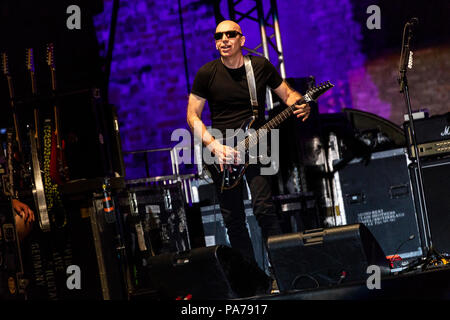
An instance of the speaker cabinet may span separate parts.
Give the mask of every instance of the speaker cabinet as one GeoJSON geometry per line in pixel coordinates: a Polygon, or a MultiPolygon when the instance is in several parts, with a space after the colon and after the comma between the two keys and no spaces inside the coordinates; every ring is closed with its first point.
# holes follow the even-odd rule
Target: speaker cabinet
{"type": "Polygon", "coordinates": [[[419,213],[421,230],[424,230],[425,238],[425,244],[429,249],[430,245],[440,253],[450,253],[450,195],[450,189],[448,186],[450,179],[450,157],[444,159],[428,160],[421,163],[422,167],[422,171],[424,195],[426,207],[426,213],[419,204],[418,187],[417,166],[414,164],[410,166],[412,180],[413,182],[416,208],[419,213]]]}
{"type": "Polygon", "coordinates": [[[266,293],[270,288],[271,282],[269,277],[255,265],[249,263],[236,251],[230,247],[221,245],[199,248],[181,253],[172,253],[155,256],[148,259],[148,275],[152,288],[157,289],[163,298],[173,299],[179,297],[184,297],[190,294],[193,300],[210,300],[240,298],[266,293]]]}
{"type": "Polygon", "coordinates": [[[367,269],[368,265],[379,265],[382,275],[389,274],[389,264],[381,248],[369,230],[362,223],[324,229],[316,229],[298,233],[287,234],[269,237],[268,244],[269,254],[275,274],[278,286],[281,292],[300,289],[312,289],[357,281],[363,281],[368,278],[367,269]]]}
{"type": "Polygon", "coordinates": [[[362,162],[359,158],[352,161],[338,173],[339,182],[342,195],[342,203],[344,210],[347,224],[362,223],[369,229],[387,256],[398,254],[404,259],[411,259],[422,255],[422,246],[417,217],[413,199],[411,183],[408,168],[406,150],[401,148],[391,150],[373,153],[367,165],[362,162]]]}

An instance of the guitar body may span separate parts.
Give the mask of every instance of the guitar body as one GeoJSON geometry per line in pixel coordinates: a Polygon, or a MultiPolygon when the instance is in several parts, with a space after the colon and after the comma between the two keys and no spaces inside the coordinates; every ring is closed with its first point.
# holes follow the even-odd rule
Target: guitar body
{"type": "MultiPolygon", "coordinates": [[[[210,172],[214,175],[213,180],[220,181],[222,190],[231,189],[238,185],[245,172],[246,168],[248,167],[250,156],[248,149],[244,149],[244,157],[245,163],[239,164],[223,164],[223,171],[221,171],[220,164],[216,163],[209,166],[214,168],[210,172]]],[[[243,137],[238,134],[241,132],[236,132],[233,136],[229,137],[225,137],[225,139],[217,139],[221,144],[235,147],[237,143],[241,142],[243,137]]],[[[251,127],[255,120],[255,117],[252,116],[243,122],[239,129],[245,133],[244,137],[247,136],[248,131],[251,127]]]]}

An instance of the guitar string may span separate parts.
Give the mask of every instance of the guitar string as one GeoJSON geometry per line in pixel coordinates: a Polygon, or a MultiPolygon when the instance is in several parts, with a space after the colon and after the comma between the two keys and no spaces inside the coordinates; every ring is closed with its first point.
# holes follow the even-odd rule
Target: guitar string
{"type": "Polygon", "coordinates": [[[274,118],[257,130],[255,134],[247,136],[246,138],[237,144],[236,149],[239,150],[243,146],[246,148],[243,150],[248,150],[249,148],[254,146],[258,142],[260,138],[268,133],[272,129],[278,126],[282,122],[292,115],[295,109],[295,105],[299,103],[306,103],[313,100],[315,100],[310,97],[307,102],[305,98],[311,93],[309,92],[315,93],[320,89],[326,89],[325,91],[334,86],[328,81],[322,84],[317,87],[311,89],[298,101],[284,110],[274,118]]]}

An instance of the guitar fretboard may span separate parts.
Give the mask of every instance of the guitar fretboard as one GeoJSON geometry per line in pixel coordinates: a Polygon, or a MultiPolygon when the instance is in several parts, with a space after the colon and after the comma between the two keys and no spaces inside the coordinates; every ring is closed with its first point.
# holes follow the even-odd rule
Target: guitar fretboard
{"type": "MultiPolygon", "coordinates": [[[[251,148],[257,144],[260,138],[266,135],[274,128],[278,127],[280,124],[291,116],[295,110],[295,104],[293,104],[285,109],[275,117],[265,124],[258,129],[255,133],[248,136],[245,139],[238,143],[237,149],[243,148],[247,149],[251,148]]],[[[295,103],[297,104],[301,104],[305,103],[305,99],[303,98],[299,101],[295,103]]]]}

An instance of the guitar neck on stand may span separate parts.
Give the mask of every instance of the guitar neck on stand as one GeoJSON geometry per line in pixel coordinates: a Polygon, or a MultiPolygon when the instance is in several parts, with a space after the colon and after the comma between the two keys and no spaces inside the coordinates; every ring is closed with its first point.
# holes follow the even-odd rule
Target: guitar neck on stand
{"type": "Polygon", "coordinates": [[[62,145],[60,127],[60,117],[58,104],[57,97],[57,90],[56,73],[55,60],[54,51],[54,47],[53,43],[47,44],[47,63],[49,67],[51,76],[51,87],[54,99],[53,106],[54,117],[55,133],[57,141],[57,148],[62,150],[62,145]]]}
{"type": "Polygon", "coordinates": [[[9,95],[11,109],[12,109],[13,118],[15,133],[15,137],[18,148],[20,153],[22,152],[22,143],[21,143],[19,127],[18,119],[16,111],[14,89],[12,77],[10,73],[7,53],[2,53],[2,67],[3,73],[7,79],[9,95]]]}
{"type": "MultiPolygon", "coordinates": [[[[41,172],[41,157],[40,128],[39,110],[35,101],[34,106],[34,128],[30,127],[29,132],[31,151],[31,164],[33,179],[33,186],[32,191],[35,201],[39,223],[42,231],[47,232],[51,230],[45,195],[43,182],[41,172]]],[[[31,83],[31,89],[33,98],[37,98],[37,90],[34,57],[34,53],[32,48],[27,48],[27,68],[29,72],[31,83]]]]}
{"type": "Polygon", "coordinates": [[[53,97],[54,132],[56,140],[56,157],[52,157],[50,172],[52,179],[60,185],[64,182],[68,180],[68,168],[65,160],[64,153],[64,148],[63,144],[60,120],[60,110],[58,102],[58,97],[56,77],[55,49],[55,48],[53,43],[47,44],[47,64],[49,68],[51,76],[51,86],[53,97]],[[53,160],[56,158],[56,161],[53,160]]]}
{"type": "MultiPolygon", "coordinates": [[[[27,68],[29,73],[31,85],[31,89],[33,98],[36,98],[38,93],[37,91],[36,76],[34,58],[34,52],[33,48],[27,48],[27,68]]],[[[38,152],[41,150],[40,139],[40,126],[39,111],[38,107],[35,103],[33,108],[34,120],[34,137],[36,140],[36,145],[38,152]]]]}

